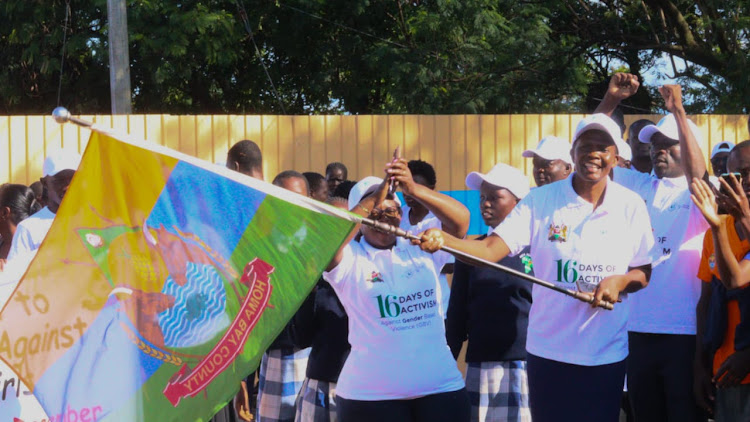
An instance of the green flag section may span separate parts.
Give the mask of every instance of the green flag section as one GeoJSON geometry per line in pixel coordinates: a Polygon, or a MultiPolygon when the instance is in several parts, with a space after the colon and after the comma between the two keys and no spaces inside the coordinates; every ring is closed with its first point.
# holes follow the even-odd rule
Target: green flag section
{"type": "Polygon", "coordinates": [[[39,400],[50,420],[67,421],[205,421],[225,405],[237,391],[240,381],[256,368],[262,354],[292,316],[355,225],[351,215],[278,188],[202,162],[167,149],[126,142],[95,132],[49,233],[19,285],[0,314],[0,357],[13,369],[39,400]]]}

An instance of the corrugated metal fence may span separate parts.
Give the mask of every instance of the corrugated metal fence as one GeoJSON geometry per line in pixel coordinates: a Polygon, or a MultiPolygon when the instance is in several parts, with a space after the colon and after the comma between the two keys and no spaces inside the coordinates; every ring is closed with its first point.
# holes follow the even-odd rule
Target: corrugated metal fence
{"type": "MultiPolygon", "coordinates": [[[[282,170],[315,171],[323,173],[326,163],[341,160],[350,170],[349,179],[358,179],[368,175],[379,175],[397,145],[402,145],[403,156],[409,159],[421,159],[434,164],[438,177],[438,190],[464,191],[464,178],[469,171],[488,171],[496,162],[505,162],[531,173],[531,162],[521,157],[522,150],[535,146],[541,136],[556,135],[570,139],[577,123],[583,115],[436,115],[340,116],[305,116],[211,115],[183,116],[167,115],[79,116],[101,125],[121,130],[212,162],[224,161],[229,147],[240,139],[252,139],[259,144],[264,155],[264,173],[268,180],[282,170]]],[[[90,131],[71,124],[59,125],[47,116],[1,116],[0,121],[0,152],[0,182],[30,183],[40,177],[43,158],[50,148],[63,146],[84,150],[90,131]]],[[[715,143],[725,140],[737,142],[749,138],[746,117],[741,115],[699,115],[691,117],[704,133],[702,147],[707,154],[715,143]]],[[[630,116],[625,117],[627,125],[638,118],[648,118],[656,123],[661,116],[630,116]]]]}

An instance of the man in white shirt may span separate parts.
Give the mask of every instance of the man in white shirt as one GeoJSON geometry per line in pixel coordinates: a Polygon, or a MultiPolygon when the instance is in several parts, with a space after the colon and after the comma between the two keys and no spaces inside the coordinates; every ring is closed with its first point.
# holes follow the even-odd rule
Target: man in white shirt
{"type": "MultiPolygon", "coordinates": [[[[655,261],[649,288],[632,298],[629,323],[628,390],[636,421],[683,422],[705,420],[693,397],[693,361],[695,353],[696,309],[701,287],[696,276],[701,254],[703,237],[708,225],[690,199],[689,183],[695,178],[707,178],[705,161],[697,140],[700,135],[696,126],[688,119],[682,104],[680,85],[666,85],[659,89],[665,101],[665,107],[670,113],[657,124],[644,127],[639,134],[639,141],[650,144],[654,176],[617,168],[614,174],[614,181],[639,194],[646,203],[654,231],[657,251],[662,255],[655,261]]],[[[617,74],[612,77],[608,91],[596,112],[611,113],[620,101],[634,94],[638,87],[633,75],[617,74]]]]}
{"type": "Polygon", "coordinates": [[[81,156],[75,151],[63,149],[59,149],[50,153],[46,158],[43,165],[43,176],[40,180],[48,191],[47,205],[36,213],[18,224],[8,256],[8,262],[17,256],[33,252],[38,249],[50,228],[63,198],[81,161],[81,156]]]}

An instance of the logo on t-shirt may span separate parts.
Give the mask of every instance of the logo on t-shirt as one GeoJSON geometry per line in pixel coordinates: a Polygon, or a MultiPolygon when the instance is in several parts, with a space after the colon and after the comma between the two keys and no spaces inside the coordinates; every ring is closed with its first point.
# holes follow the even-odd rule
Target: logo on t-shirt
{"type": "Polygon", "coordinates": [[[371,277],[366,280],[373,283],[384,282],[384,280],[379,272],[375,271],[372,271],[371,277]]]}
{"type": "Polygon", "coordinates": [[[711,270],[713,270],[715,266],[715,254],[713,254],[709,257],[708,262],[708,264],[711,270]]]}
{"type": "Polygon", "coordinates": [[[521,261],[523,264],[525,273],[528,274],[533,270],[533,264],[531,256],[525,253],[520,255],[521,261]]]}
{"type": "Polygon", "coordinates": [[[557,241],[558,242],[565,242],[567,239],[567,233],[568,229],[566,225],[562,224],[563,225],[551,224],[550,223],[548,235],[548,240],[553,242],[557,241]]]}

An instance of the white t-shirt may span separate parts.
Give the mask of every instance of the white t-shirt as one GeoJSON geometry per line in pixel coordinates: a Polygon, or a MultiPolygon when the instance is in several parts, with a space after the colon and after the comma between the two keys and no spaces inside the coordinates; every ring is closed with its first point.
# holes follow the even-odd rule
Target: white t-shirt
{"type": "Polygon", "coordinates": [[[398,238],[394,248],[383,250],[374,248],[363,238],[358,242],[352,242],[344,248],[342,261],[336,268],[322,275],[332,285],[348,316],[351,351],[340,374],[336,389],[336,394],[347,399],[372,401],[377,400],[409,399],[437,393],[455,391],[464,387],[464,382],[445,339],[444,316],[440,311],[437,278],[439,271],[448,260],[448,255],[443,252],[429,254],[410,244],[408,240],[398,238]]]}
{"type": "MultiPolygon", "coordinates": [[[[594,211],[593,205],[576,194],[572,186],[573,174],[566,179],[546,185],[532,191],[518,203],[512,212],[494,231],[508,244],[512,255],[519,254],[524,247],[529,246],[536,277],[576,291],[576,281],[593,288],[605,277],[617,274],[625,274],[629,268],[651,264],[654,241],[647,211],[641,199],[632,192],[609,180],[602,204],[594,211]]],[[[543,287],[534,284],[532,291],[533,301],[529,317],[527,351],[532,354],[556,361],[587,366],[601,365],[622,361],[628,354],[627,334],[628,298],[621,295],[622,303],[616,304],[613,311],[598,308],[543,287]]]]}
{"type": "Polygon", "coordinates": [[[721,187],[721,185],[718,177],[711,175],[709,177],[709,181],[716,189],[720,189],[721,187]]]}
{"type": "Polygon", "coordinates": [[[629,331],[648,333],[679,334],[696,334],[696,316],[695,311],[701,290],[701,282],[697,277],[703,243],[703,238],[708,226],[699,209],[692,203],[686,177],[660,179],[646,174],[624,169],[616,169],[613,180],[637,193],[646,203],[654,231],[658,259],[655,263],[648,288],[634,297],[631,303],[631,316],[628,326],[629,331]]]}
{"type": "MultiPolygon", "coordinates": [[[[442,229],[442,222],[430,211],[421,221],[414,225],[411,224],[409,218],[410,208],[405,204],[402,208],[403,214],[400,224],[400,228],[413,234],[417,235],[429,229],[433,228],[442,229]]],[[[448,284],[446,275],[441,273],[439,276],[440,288],[440,300],[441,310],[446,316],[450,297],[450,288],[448,284]]],[[[455,262],[454,258],[451,254],[445,264],[451,264],[455,262]]]]}
{"type": "Polygon", "coordinates": [[[48,232],[56,215],[50,211],[48,207],[44,207],[33,215],[20,222],[17,227],[12,242],[8,257],[8,262],[18,255],[36,251],[39,247],[48,232]]]}

